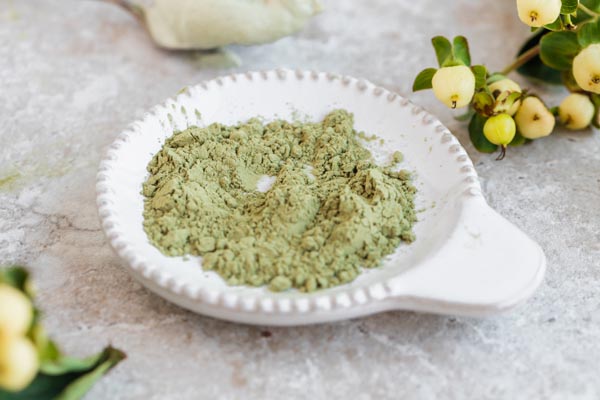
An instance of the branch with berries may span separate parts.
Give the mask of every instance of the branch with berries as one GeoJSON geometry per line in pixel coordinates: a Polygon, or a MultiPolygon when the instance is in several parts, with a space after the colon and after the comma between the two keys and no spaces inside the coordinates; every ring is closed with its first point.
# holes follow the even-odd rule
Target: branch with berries
{"type": "Polygon", "coordinates": [[[97,381],[125,357],[124,353],[112,347],[107,347],[101,352],[83,359],[74,358],[62,354],[57,344],[48,337],[40,321],[40,312],[34,305],[34,290],[27,271],[19,266],[18,267],[0,268],[0,400],[11,400],[49,399],[58,400],[77,400],[83,397],[97,381]]]}
{"type": "Polygon", "coordinates": [[[413,85],[413,91],[432,89],[437,99],[452,109],[467,107],[467,112],[457,119],[469,121],[469,135],[475,149],[489,154],[500,149],[499,159],[503,159],[508,146],[518,146],[549,135],[555,130],[556,120],[568,129],[579,130],[594,126],[600,129],[600,0],[516,0],[519,19],[532,28],[533,35],[521,48],[514,62],[499,72],[491,72],[483,65],[472,65],[468,42],[464,36],[455,37],[453,41],[441,36],[433,37],[432,42],[440,68],[428,68],[418,73],[413,85]],[[527,90],[522,90],[518,84],[507,77],[513,71],[545,83],[564,85],[571,93],[556,107],[547,107],[543,100],[527,90]]]}

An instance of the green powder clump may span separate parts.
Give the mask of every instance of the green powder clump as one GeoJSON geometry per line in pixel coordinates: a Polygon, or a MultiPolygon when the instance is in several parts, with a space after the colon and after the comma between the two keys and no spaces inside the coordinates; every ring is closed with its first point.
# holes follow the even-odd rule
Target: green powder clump
{"type": "Polygon", "coordinates": [[[312,291],[346,283],[357,277],[363,267],[374,268],[403,241],[414,241],[412,227],[416,219],[414,204],[415,189],[406,170],[394,171],[391,166],[377,166],[369,151],[360,145],[357,132],[353,128],[353,115],[343,110],[335,110],[318,123],[275,121],[265,125],[257,118],[235,126],[226,126],[216,123],[204,128],[191,127],[170,137],[148,165],[150,176],[143,185],[144,204],[144,228],[151,243],[166,255],[177,256],[189,254],[202,256],[202,268],[218,272],[230,285],[269,286],[270,290],[281,291],[294,287],[302,291],[312,291]],[[264,182],[267,176],[275,180],[267,191],[257,190],[257,183],[264,182]]]}
{"type": "Polygon", "coordinates": [[[402,153],[398,151],[395,151],[392,155],[392,163],[394,163],[394,164],[402,162],[404,158],[402,153]]]}

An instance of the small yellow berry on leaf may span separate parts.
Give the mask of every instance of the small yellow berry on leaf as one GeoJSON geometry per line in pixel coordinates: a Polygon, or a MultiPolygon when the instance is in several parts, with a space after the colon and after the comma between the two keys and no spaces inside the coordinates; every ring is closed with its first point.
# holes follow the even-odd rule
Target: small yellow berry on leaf
{"type": "Polygon", "coordinates": [[[27,387],[36,376],[39,366],[38,354],[36,348],[30,340],[21,336],[11,337],[13,336],[0,335],[0,388],[8,391],[17,392],[27,387]]]}
{"type": "Polygon", "coordinates": [[[516,127],[515,122],[511,116],[505,113],[502,113],[488,118],[483,127],[483,133],[486,139],[493,144],[501,146],[501,151],[496,160],[501,160],[505,157],[507,145],[513,140],[516,134],[516,127]]]}
{"type": "Polygon", "coordinates": [[[444,104],[451,108],[460,108],[469,105],[473,97],[475,88],[475,76],[469,67],[461,65],[457,66],[445,67],[438,70],[433,77],[432,82],[432,86],[435,96],[444,104]]]}
{"type": "Polygon", "coordinates": [[[0,284],[0,335],[16,336],[17,335],[24,335],[30,327],[33,317],[33,310],[31,302],[27,296],[20,291],[6,284],[0,284]]]}
{"type": "Polygon", "coordinates": [[[583,129],[589,126],[591,123],[595,113],[595,109],[594,105],[588,96],[580,93],[573,93],[566,97],[561,103],[559,107],[559,119],[568,129],[575,130],[583,129]]]}
{"type": "Polygon", "coordinates": [[[520,134],[524,137],[530,139],[535,139],[550,135],[555,127],[555,117],[547,108],[539,98],[535,97],[528,97],[523,100],[521,105],[515,116],[515,121],[520,134]]]}
{"type": "Polygon", "coordinates": [[[515,122],[511,116],[507,114],[499,114],[491,117],[485,122],[483,130],[484,132],[484,136],[492,143],[497,145],[506,146],[514,139],[516,132],[516,127],[515,122]]]}
{"type": "Polygon", "coordinates": [[[540,27],[552,23],[559,17],[562,5],[561,0],[517,0],[518,15],[522,22],[532,27],[540,27]]]}
{"type": "Polygon", "coordinates": [[[600,94],[600,43],[596,43],[588,46],[578,53],[573,60],[573,75],[577,83],[583,90],[595,93],[600,94]]]}

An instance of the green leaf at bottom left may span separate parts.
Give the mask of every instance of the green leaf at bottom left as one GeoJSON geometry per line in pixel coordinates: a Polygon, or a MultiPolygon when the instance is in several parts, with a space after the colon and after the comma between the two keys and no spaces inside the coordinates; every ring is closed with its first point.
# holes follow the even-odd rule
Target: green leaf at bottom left
{"type": "Polygon", "coordinates": [[[97,355],[83,360],[77,361],[65,358],[63,365],[54,369],[53,374],[40,372],[29,386],[20,392],[8,392],[0,389],[0,399],[5,400],[30,400],[34,399],[47,400],[76,400],[80,399],[88,392],[92,385],[117,364],[125,358],[125,354],[119,350],[108,346],[106,349],[97,355]]]}

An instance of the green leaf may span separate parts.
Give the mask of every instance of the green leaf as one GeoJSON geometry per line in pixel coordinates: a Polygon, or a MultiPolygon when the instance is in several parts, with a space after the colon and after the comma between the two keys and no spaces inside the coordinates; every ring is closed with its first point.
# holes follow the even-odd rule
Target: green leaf
{"type": "Polygon", "coordinates": [[[600,12],[600,0],[581,0],[580,3],[584,5],[588,8],[593,11],[600,12]]]}
{"type": "Polygon", "coordinates": [[[96,366],[67,386],[55,400],[77,400],[82,398],[101,377],[122,360],[125,358],[125,354],[118,350],[109,347],[103,354],[102,360],[98,362],[96,366]]]}
{"type": "Polygon", "coordinates": [[[46,362],[53,362],[61,356],[60,351],[58,347],[54,341],[48,340],[43,350],[40,354],[41,366],[45,365],[46,362]]]}
{"type": "Polygon", "coordinates": [[[511,142],[510,141],[509,146],[519,146],[525,144],[527,141],[527,139],[518,132],[516,132],[515,136],[511,142]]]}
{"type": "Polygon", "coordinates": [[[438,70],[434,68],[427,68],[419,73],[415,79],[412,90],[414,92],[426,89],[432,89],[432,79],[434,75],[438,70]]]}
{"type": "MultiPolygon", "coordinates": [[[[562,84],[560,72],[553,69],[543,64],[539,56],[535,56],[517,70],[521,75],[541,81],[545,83],[556,84],[562,84]]],[[[548,30],[541,29],[524,44],[519,51],[518,55],[522,54],[528,50],[539,44],[540,40],[544,34],[548,33],[548,30]]]]}
{"type": "Polygon", "coordinates": [[[560,31],[564,30],[564,25],[561,16],[560,16],[552,23],[548,24],[543,27],[547,29],[547,30],[554,31],[560,31]]]}
{"type": "Polygon", "coordinates": [[[31,328],[29,335],[34,343],[37,350],[41,366],[42,365],[47,362],[57,360],[60,356],[60,352],[56,344],[49,339],[44,328],[41,324],[37,323],[31,328]]]}
{"type": "Polygon", "coordinates": [[[476,89],[480,89],[484,87],[485,87],[487,78],[487,70],[485,66],[481,65],[476,65],[471,67],[471,71],[472,70],[476,80],[476,84],[475,85],[476,89]]]}
{"type": "MultiPolygon", "coordinates": [[[[585,22],[593,18],[595,16],[590,15],[583,11],[584,10],[579,9],[576,13],[571,16],[572,23],[576,25],[580,25],[585,22]]],[[[600,0],[581,0],[580,3],[584,5],[589,9],[596,12],[600,12],[600,0]]]]}
{"type": "Polygon", "coordinates": [[[31,384],[25,389],[19,392],[7,392],[0,389],[0,399],[5,400],[19,400],[42,399],[55,399],[60,393],[71,381],[75,380],[79,376],[76,374],[67,374],[57,377],[50,376],[39,373],[31,384]]]}
{"type": "Polygon", "coordinates": [[[580,44],[581,48],[585,48],[591,44],[600,43],[600,19],[581,24],[577,35],[578,43],[580,44]]]}
{"type": "Polygon", "coordinates": [[[562,32],[552,32],[544,35],[540,41],[540,58],[546,65],[557,70],[563,71],[571,68],[574,57],[578,54],[581,49],[577,37],[577,33],[570,31],[564,31],[562,32]]]}
{"type": "Polygon", "coordinates": [[[453,41],[453,57],[455,61],[458,61],[464,65],[469,66],[471,65],[471,58],[467,39],[463,36],[456,36],[453,41]]]}
{"type": "Polygon", "coordinates": [[[567,15],[576,12],[579,4],[579,0],[562,0],[561,14],[567,15]]]}
{"type": "Polygon", "coordinates": [[[442,36],[437,36],[432,39],[432,44],[434,48],[439,66],[442,67],[448,61],[452,61],[452,45],[448,39],[442,36]]]}
{"type": "Polygon", "coordinates": [[[29,278],[29,274],[23,267],[17,266],[13,266],[11,267],[0,268],[0,282],[4,283],[24,292],[27,292],[27,283],[29,278]]]}
{"type": "Polygon", "coordinates": [[[487,80],[487,84],[490,85],[496,82],[501,80],[506,79],[506,76],[502,74],[498,73],[493,73],[487,80]]]}
{"type": "MultiPolygon", "coordinates": [[[[584,11],[580,9],[576,13],[571,16],[571,21],[576,25],[580,25],[585,22],[595,17],[589,14],[584,11]]],[[[579,2],[591,10],[596,12],[600,12],[600,0],[582,0],[579,2]]]]}
{"type": "Polygon", "coordinates": [[[5,400],[22,400],[39,399],[72,400],[80,399],[89,390],[93,384],[113,367],[125,358],[125,354],[118,350],[108,346],[104,351],[97,355],[86,359],[85,362],[80,363],[69,361],[71,369],[65,368],[61,374],[55,375],[51,375],[41,372],[36,377],[32,383],[24,390],[16,393],[7,392],[0,389],[0,399],[5,400]]]}
{"type": "Polygon", "coordinates": [[[71,372],[77,372],[84,371],[91,368],[95,364],[97,363],[102,354],[98,354],[82,359],[72,358],[74,357],[61,356],[54,360],[47,361],[41,364],[40,369],[45,375],[59,375],[71,372]]]}
{"type": "Polygon", "coordinates": [[[488,118],[482,116],[476,113],[471,120],[469,124],[469,133],[470,139],[476,149],[481,152],[488,153],[492,153],[497,150],[497,146],[488,141],[485,137],[483,133],[483,127],[488,118]]]}
{"type": "Polygon", "coordinates": [[[81,359],[65,356],[59,356],[52,360],[46,361],[41,365],[40,369],[44,374],[51,375],[58,375],[70,372],[79,372],[88,370],[101,361],[104,356],[104,352],[81,359]]]}

